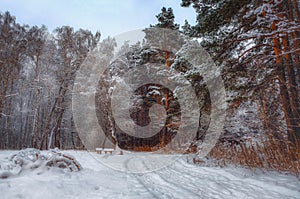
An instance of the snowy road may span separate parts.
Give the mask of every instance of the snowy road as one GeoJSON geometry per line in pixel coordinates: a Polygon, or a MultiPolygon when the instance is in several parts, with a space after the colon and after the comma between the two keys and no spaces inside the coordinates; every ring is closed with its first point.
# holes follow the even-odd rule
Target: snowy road
{"type": "MultiPolygon", "coordinates": [[[[70,153],[81,163],[84,169],[80,172],[74,173],[63,172],[58,170],[53,170],[40,173],[35,172],[25,173],[15,177],[0,180],[0,198],[6,199],[21,198],[35,199],[80,198],[88,199],[93,198],[182,198],[250,198],[258,198],[287,199],[300,198],[300,181],[295,177],[271,172],[267,173],[258,173],[254,174],[246,169],[228,168],[224,169],[220,168],[202,167],[195,165],[188,164],[183,158],[164,168],[156,171],[140,174],[128,173],[115,170],[101,164],[98,160],[104,160],[101,162],[122,162],[124,169],[137,165],[140,167],[147,167],[149,163],[145,164],[145,159],[139,157],[138,159],[131,155],[92,155],[86,152],[79,152],[71,151],[70,153]]],[[[0,154],[0,161],[12,153],[8,151],[2,151],[0,154]]],[[[160,158],[164,158],[163,154],[160,158]]]]}

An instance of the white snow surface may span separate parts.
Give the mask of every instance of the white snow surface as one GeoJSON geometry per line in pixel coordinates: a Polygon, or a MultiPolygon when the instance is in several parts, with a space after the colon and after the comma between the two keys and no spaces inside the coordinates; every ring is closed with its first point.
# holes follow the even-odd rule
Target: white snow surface
{"type": "MultiPolygon", "coordinates": [[[[170,165],[160,170],[144,173],[137,174],[118,171],[108,167],[101,163],[106,161],[113,162],[123,162],[124,169],[128,167],[131,159],[139,160],[135,154],[113,155],[102,155],[91,152],[81,151],[63,151],[77,159],[83,168],[80,172],[70,172],[59,168],[55,168],[42,172],[22,172],[21,174],[4,179],[0,179],[0,199],[7,199],[24,198],[33,199],[77,199],[122,198],[146,198],[186,198],[215,199],[230,198],[249,199],[256,198],[263,199],[267,198],[274,199],[289,199],[300,198],[300,181],[294,176],[272,172],[251,171],[243,168],[227,168],[205,167],[187,163],[185,155],[170,165]]],[[[0,151],[0,165],[7,161],[7,158],[18,152],[16,151],[0,151]]],[[[139,166],[148,167],[144,163],[144,155],[142,152],[139,166]]],[[[164,159],[165,155],[157,155],[161,158],[164,159]]]]}

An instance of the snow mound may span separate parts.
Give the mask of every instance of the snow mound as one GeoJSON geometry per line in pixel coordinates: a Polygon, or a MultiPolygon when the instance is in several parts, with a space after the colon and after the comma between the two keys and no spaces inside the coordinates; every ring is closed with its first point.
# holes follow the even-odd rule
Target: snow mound
{"type": "Polygon", "coordinates": [[[18,175],[25,172],[35,171],[39,174],[44,171],[48,170],[51,168],[55,168],[62,169],[69,172],[80,171],[82,168],[79,162],[75,158],[70,155],[65,154],[58,150],[59,149],[54,149],[49,151],[43,152],[39,150],[31,148],[29,148],[20,151],[9,158],[6,158],[6,162],[0,162],[0,179],[9,178],[9,177],[18,175]]]}

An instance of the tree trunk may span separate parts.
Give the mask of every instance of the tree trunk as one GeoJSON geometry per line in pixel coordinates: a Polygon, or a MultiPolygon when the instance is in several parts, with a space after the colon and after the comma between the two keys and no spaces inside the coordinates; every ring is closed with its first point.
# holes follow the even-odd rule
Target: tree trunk
{"type": "MultiPolygon", "coordinates": [[[[287,131],[289,140],[293,143],[296,143],[296,138],[294,129],[295,125],[293,121],[294,116],[293,115],[291,107],[290,99],[287,85],[285,69],[283,63],[281,55],[280,44],[280,40],[276,35],[273,39],[274,48],[274,52],[276,59],[277,75],[279,80],[280,92],[280,97],[282,102],[282,106],[285,117],[287,127],[287,131]]],[[[273,31],[277,30],[276,22],[274,21],[271,27],[273,31]]]]}

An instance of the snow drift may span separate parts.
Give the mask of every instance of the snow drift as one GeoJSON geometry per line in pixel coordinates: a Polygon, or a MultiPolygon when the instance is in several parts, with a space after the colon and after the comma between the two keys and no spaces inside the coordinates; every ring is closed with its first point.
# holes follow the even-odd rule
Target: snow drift
{"type": "Polygon", "coordinates": [[[36,172],[39,174],[53,168],[63,169],[65,171],[69,172],[78,171],[82,169],[82,168],[78,161],[71,155],[65,154],[57,149],[50,150],[44,152],[33,148],[29,148],[20,151],[10,157],[6,158],[6,161],[0,163],[0,179],[8,178],[14,176],[19,175],[25,172],[36,172]]]}

